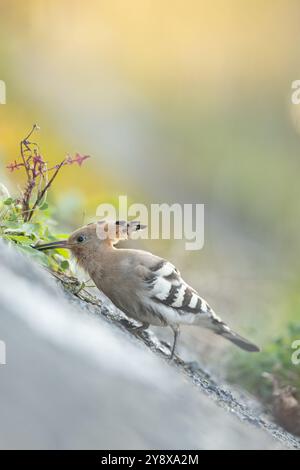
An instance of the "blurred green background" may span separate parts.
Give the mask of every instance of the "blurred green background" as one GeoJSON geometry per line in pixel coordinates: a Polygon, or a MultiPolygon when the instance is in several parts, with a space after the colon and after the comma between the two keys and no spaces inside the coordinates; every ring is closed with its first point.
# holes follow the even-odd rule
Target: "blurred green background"
{"type": "MultiPolygon", "coordinates": [[[[95,215],[96,206],[102,202],[116,202],[119,194],[126,194],[131,202],[152,203],[192,202],[205,204],[205,247],[199,252],[184,251],[184,241],[144,241],[133,244],[170,258],[190,282],[224,319],[262,345],[284,328],[299,313],[300,145],[300,106],[291,105],[291,82],[300,78],[299,30],[300,6],[297,0],[202,1],[198,0],[106,0],[102,1],[54,0],[0,0],[0,78],[7,84],[7,105],[0,105],[0,134],[1,178],[14,192],[21,181],[17,171],[11,177],[4,167],[18,155],[18,143],[35,121],[42,127],[38,138],[46,160],[57,163],[68,153],[79,152],[93,156],[81,169],[70,167],[59,176],[51,196],[58,208],[58,217],[63,228],[72,229],[95,215]]],[[[215,354],[215,344],[209,334],[202,335],[194,329],[184,332],[185,342],[194,341],[196,352],[205,348],[209,362],[215,354]]],[[[218,338],[217,343],[220,348],[229,347],[218,338]]]]}

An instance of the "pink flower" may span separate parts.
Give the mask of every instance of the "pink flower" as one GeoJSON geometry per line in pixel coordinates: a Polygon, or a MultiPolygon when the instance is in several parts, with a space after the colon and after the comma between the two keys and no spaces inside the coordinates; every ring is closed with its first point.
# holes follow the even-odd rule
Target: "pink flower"
{"type": "Polygon", "coordinates": [[[74,160],[80,167],[84,161],[89,158],[91,157],[88,155],[82,155],[78,153],[77,153],[74,160]]]}
{"type": "Polygon", "coordinates": [[[15,161],[9,164],[6,168],[9,169],[10,172],[14,172],[12,171],[17,170],[21,167],[25,165],[22,163],[17,163],[16,159],[15,161]]]}
{"type": "Polygon", "coordinates": [[[89,158],[90,158],[90,156],[84,155],[82,155],[78,153],[77,152],[74,158],[68,155],[66,161],[67,164],[70,164],[77,163],[80,167],[84,161],[89,158]]]}

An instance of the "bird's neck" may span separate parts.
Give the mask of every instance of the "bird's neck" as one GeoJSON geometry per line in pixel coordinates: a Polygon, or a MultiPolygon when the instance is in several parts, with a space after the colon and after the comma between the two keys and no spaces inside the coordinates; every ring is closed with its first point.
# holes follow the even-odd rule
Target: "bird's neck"
{"type": "Polygon", "coordinates": [[[91,249],[87,250],[83,253],[80,254],[80,256],[76,256],[79,264],[90,276],[93,279],[97,278],[100,279],[103,274],[103,270],[107,262],[111,252],[115,250],[111,245],[107,244],[98,244],[91,249]]]}

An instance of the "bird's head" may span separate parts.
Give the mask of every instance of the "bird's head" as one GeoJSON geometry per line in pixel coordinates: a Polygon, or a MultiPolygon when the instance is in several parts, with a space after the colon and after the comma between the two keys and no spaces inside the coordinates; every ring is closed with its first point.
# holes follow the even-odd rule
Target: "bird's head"
{"type": "Polygon", "coordinates": [[[130,238],[132,234],[137,232],[146,228],[146,226],[137,221],[128,222],[126,221],[115,221],[111,222],[103,221],[89,224],[76,230],[70,235],[68,239],[51,242],[39,245],[35,245],[35,248],[41,251],[58,248],[70,249],[75,256],[79,258],[89,250],[97,250],[101,246],[113,246],[121,240],[130,238]]]}

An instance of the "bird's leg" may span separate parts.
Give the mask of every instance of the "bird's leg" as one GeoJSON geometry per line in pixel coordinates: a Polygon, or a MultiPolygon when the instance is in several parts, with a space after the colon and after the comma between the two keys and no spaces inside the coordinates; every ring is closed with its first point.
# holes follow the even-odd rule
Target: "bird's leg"
{"type": "Polygon", "coordinates": [[[137,332],[138,331],[143,331],[147,329],[150,325],[150,324],[146,322],[141,322],[143,323],[139,326],[133,326],[132,329],[133,330],[137,332]]]}
{"type": "Polygon", "coordinates": [[[180,330],[178,325],[174,326],[172,325],[171,327],[173,331],[174,335],[174,340],[171,352],[170,359],[171,361],[174,357],[175,352],[176,348],[177,342],[179,336],[180,330]]]}

